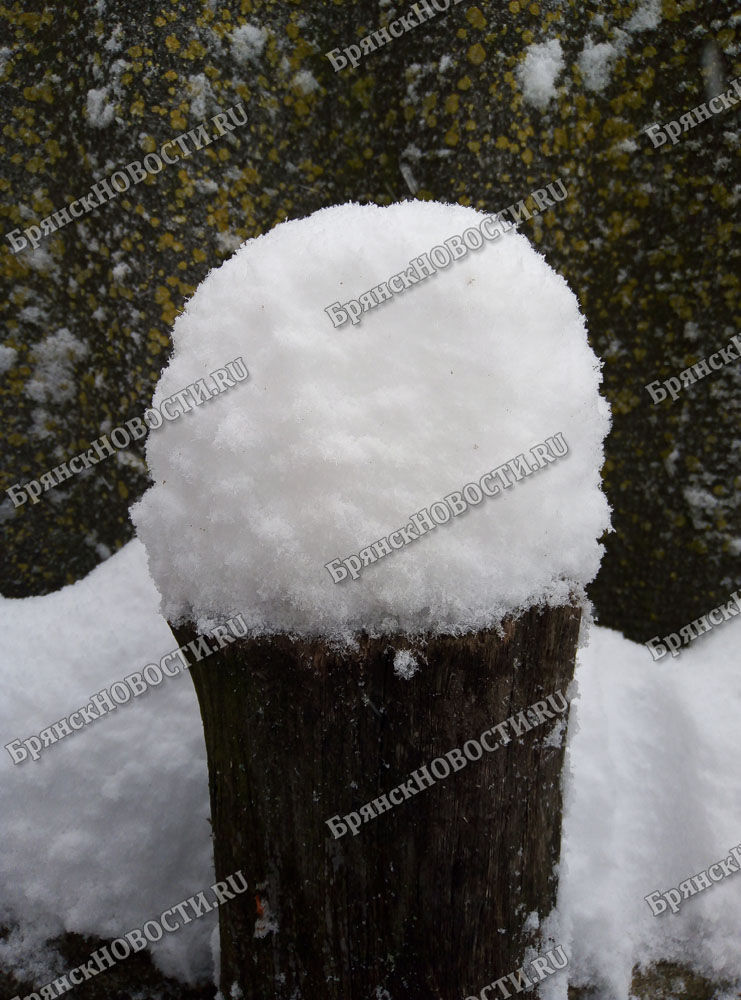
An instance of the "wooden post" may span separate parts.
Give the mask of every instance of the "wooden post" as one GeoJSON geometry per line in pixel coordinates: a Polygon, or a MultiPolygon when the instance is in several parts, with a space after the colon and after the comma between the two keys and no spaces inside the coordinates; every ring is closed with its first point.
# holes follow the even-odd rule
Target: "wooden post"
{"type": "MultiPolygon", "coordinates": [[[[557,885],[554,867],[560,853],[562,741],[549,736],[557,722],[547,721],[363,824],[357,834],[334,839],[325,820],[354,811],[406,781],[414,771],[550,695],[566,691],[573,674],[580,610],[572,606],[531,611],[505,623],[503,636],[491,630],[462,636],[427,637],[413,646],[422,665],[409,681],[394,673],[395,651],[411,647],[406,637],[358,638],[357,649],[341,652],[319,639],[299,641],[283,637],[239,640],[191,669],[204,721],[209,766],[216,872],[218,879],[242,869],[251,889],[221,909],[221,993],[227,998],[235,981],[250,1000],[403,998],[407,1000],[460,1000],[519,967],[526,945],[539,943],[523,926],[532,910],[544,918],[554,905],[557,885]]],[[[196,638],[190,627],[172,629],[181,645],[196,638]]]]}

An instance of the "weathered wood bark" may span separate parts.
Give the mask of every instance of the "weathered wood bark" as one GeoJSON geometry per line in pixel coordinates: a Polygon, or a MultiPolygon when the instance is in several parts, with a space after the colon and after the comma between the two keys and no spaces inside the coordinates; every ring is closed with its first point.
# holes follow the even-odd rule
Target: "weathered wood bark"
{"type": "MultiPolygon", "coordinates": [[[[506,624],[502,638],[493,632],[429,638],[415,647],[425,661],[411,681],[400,678],[393,670],[394,653],[410,644],[400,637],[360,638],[353,653],[340,653],[321,641],[241,640],[191,669],[203,716],[208,755],[217,878],[242,869],[251,889],[221,909],[221,989],[226,997],[236,981],[251,1000],[298,997],[350,1000],[380,997],[459,1000],[520,966],[526,945],[538,942],[522,927],[532,910],[545,917],[555,901],[556,879],[553,870],[560,849],[562,741],[547,738],[555,723],[546,722],[362,825],[358,834],[333,839],[325,820],[353,811],[403,782],[412,772],[550,694],[565,691],[572,677],[580,611],[570,607],[531,612],[506,624]]],[[[181,644],[196,637],[192,629],[173,629],[181,644]]]]}

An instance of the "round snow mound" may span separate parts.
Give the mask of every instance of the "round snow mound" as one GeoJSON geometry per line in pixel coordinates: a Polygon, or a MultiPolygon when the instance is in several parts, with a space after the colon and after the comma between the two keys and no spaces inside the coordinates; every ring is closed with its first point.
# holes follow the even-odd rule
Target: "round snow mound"
{"type": "Polygon", "coordinates": [[[597,539],[609,525],[609,509],[601,488],[602,443],[609,426],[609,408],[599,394],[600,364],[590,348],[576,297],[524,236],[511,229],[407,288],[400,279],[391,285],[402,290],[360,315],[360,322],[336,327],[325,308],[354,299],[410,267],[410,261],[483,222],[486,216],[467,207],[413,201],[385,207],[351,204],[324,209],[248,242],[204,280],[173,327],[173,355],[154,393],[154,406],[239,359],[229,370],[236,375],[205,403],[197,391],[182,393],[191,410],[151,432],[146,451],[154,484],[132,510],[132,518],[147,549],[152,576],[163,597],[162,610],[172,623],[190,619],[202,626],[240,612],[251,631],[346,637],[352,632],[458,632],[494,626],[506,615],[535,604],[566,602],[594,578],[603,552],[597,539]],[[469,483],[465,510],[456,497],[469,483]]]}

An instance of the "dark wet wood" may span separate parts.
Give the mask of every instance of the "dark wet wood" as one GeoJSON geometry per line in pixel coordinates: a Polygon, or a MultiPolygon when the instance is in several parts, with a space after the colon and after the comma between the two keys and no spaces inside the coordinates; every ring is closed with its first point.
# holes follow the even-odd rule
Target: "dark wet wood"
{"type": "MultiPolygon", "coordinates": [[[[572,678],[580,612],[570,607],[532,611],[504,625],[504,631],[421,639],[414,647],[422,666],[410,681],[394,673],[394,653],[411,645],[404,637],[359,638],[357,650],[340,652],[319,641],[293,641],[284,637],[237,641],[191,669],[203,717],[208,752],[217,877],[243,870],[251,888],[221,909],[222,994],[236,981],[250,1000],[406,998],[460,1000],[520,966],[525,946],[538,941],[522,927],[532,910],[544,917],[554,905],[557,884],[554,869],[560,851],[562,742],[548,738],[556,722],[546,722],[362,825],[358,834],[334,839],[325,821],[355,810],[407,780],[412,772],[558,690],[565,692],[572,678]]],[[[192,629],[173,629],[181,645],[195,637],[192,629]]]]}

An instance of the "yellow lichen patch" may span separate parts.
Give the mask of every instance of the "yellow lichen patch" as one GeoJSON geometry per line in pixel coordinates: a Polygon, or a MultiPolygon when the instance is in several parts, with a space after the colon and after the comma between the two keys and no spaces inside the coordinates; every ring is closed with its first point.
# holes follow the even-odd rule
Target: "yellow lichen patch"
{"type": "Polygon", "coordinates": [[[222,206],[212,209],[208,214],[208,220],[210,225],[215,225],[219,231],[224,232],[229,229],[229,212],[227,206],[222,206]]]}
{"type": "Polygon", "coordinates": [[[251,186],[260,183],[260,173],[252,166],[242,167],[241,176],[245,183],[251,186]]]}
{"type": "Polygon", "coordinates": [[[178,240],[176,240],[172,233],[168,231],[161,234],[157,242],[156,247],[158,251],[168,248],[173,250],[176,252],[182,252],[184,248],[183,244],[178,240]]]}
{"type": "Polygon", "coordinates": [[[170,33],[165,40],[165,44],[169,52],[174,52],[180,49],[180,43],[176,36],[170,33]]]}
{"type": "Polygon", "coordinates": [[[641,405],[642,401],[639,395],[631,388],[625,387],[612,394],[610,401],[612,407],[613,413],[623,415],[628,413],[632,410],[641,405]]]}
{"type": "Polygon", "coordinates": [[[474,65],[479,65],[486,59],[486,51],[480,43],[477,43],[469,48],[467,55],[468,60],[474,65]]]}
{"type": "Polygon", "coordinates": [[[23,91],[23,95],[26,100],[33,101],[42,100],[49,104],[54,103],[54,95],[51,87],[49,83],[40,83],[35,85],[24,87],[23,91]]]}
{"type": "Polygon", "coordinates": [[[688,548],[700,555],[706,555],[708,551],[708,545],[704,540],[696,536],[688,543],[688,548]]]}
{"type": "Polygon", "coordinates": [[[734,224],[730,221],[728,222],[720,223],[717,227],[716,232],[718,241],[721,243],[725,243],[729,242],[734,231],[734,224]]]}
{"type": "Polygon", "coordinates": [[[292,68],[300,68],[299,64],[303,63],[306,59],[314,53],[315,47],[308,41],[304,39],[298,39],[295,45],[292,60],[292,68]],[[294,67],[294,59],[296,64],[294,67]]]}
{"type": "Polygon", "coordinates": [[[466,13],[466,18],[472,26],[478,29],[485,29],[487,25],[487,22],[482,12],[479,7],[475,6],[470,8],[466,13]]]}
{"type": "MultiPolygon", "coordinates": [[[[14,106],[11,110],[12,115],[17,121],[25,123],[29,127],[33,125],[36,115],[35,109],[31,107],[14,106]]],[[[15,135],[15,131],[10,123],[3,128],[3,133],[7,135],[15,135]]]]}
{"type": "Polygon", "coordinates": [[[203,44],[197,39],[192,39],[189,43],[187,49],[184,50],[182,54],[184,58],[191,60],[200,59],[206,55],[207,50],[203,44]]]}
{"type": "Polygon", "coordinates": [[[719,46],[724,50],[729,48],[735,42],[735,31],[731,28],[723,28],[718,34],[716,39],[719,46]]]}
{"type": "Polygon", "coordinates": [[[167,327],[171,326],[178,312],[178,309],[172,301],[168,299],[168,301],[163,303],[161,314],[161,320],[167,327]]]}

